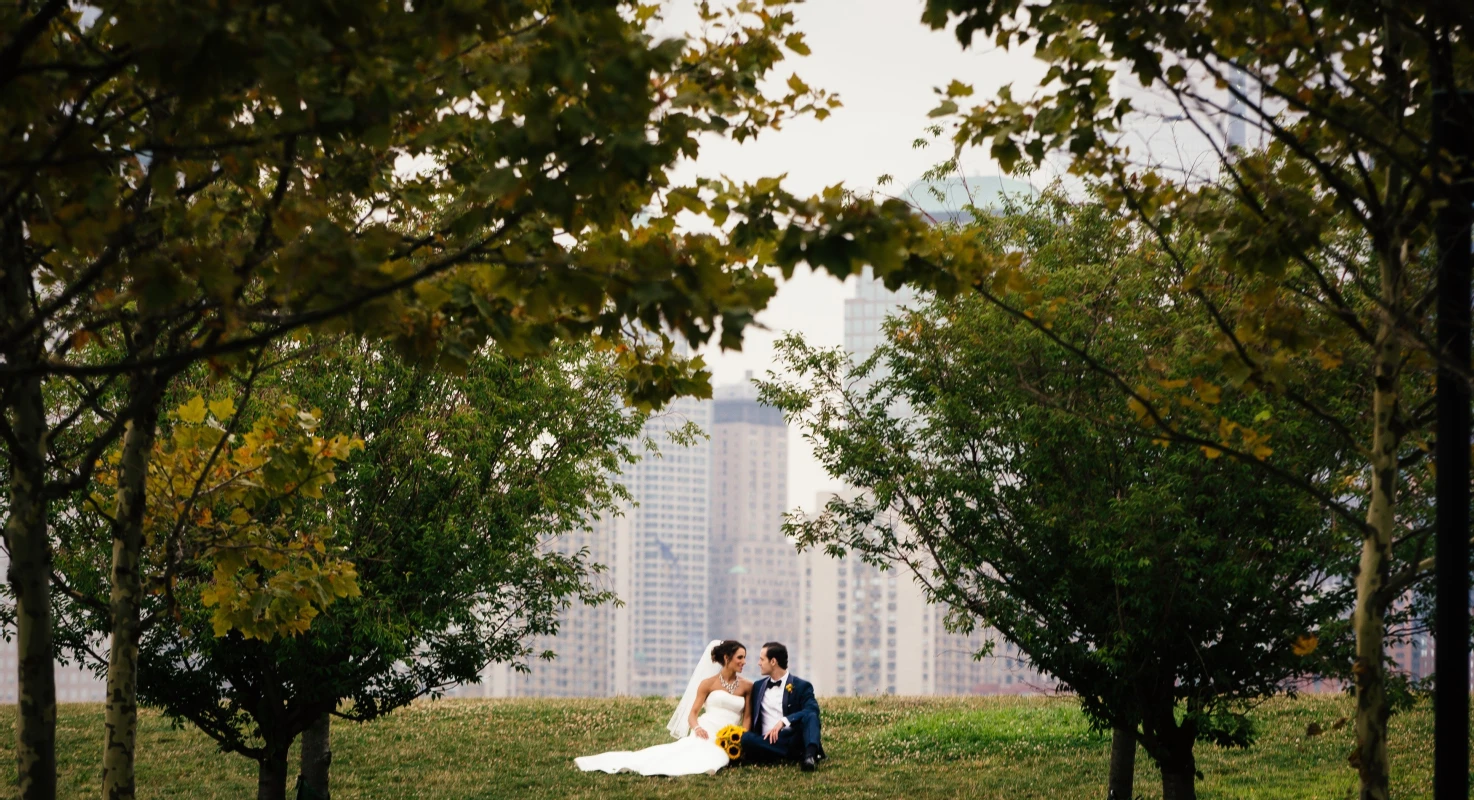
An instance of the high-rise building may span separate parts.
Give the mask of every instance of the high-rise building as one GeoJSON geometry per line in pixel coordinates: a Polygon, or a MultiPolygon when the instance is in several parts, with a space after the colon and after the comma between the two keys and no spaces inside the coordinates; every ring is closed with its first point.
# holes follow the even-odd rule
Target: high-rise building
{"type": "Polygon", "coordinates": [[[1037,671],[1015,645],[1006,641],[993,630],[985,628],[965,635],[946,631],[940,616],[934,630],[933,693],[939,695],[981,695],[1026,694],[1052,691],[1056,684],[1054,679],[1037,671]],[[978,654],[990,644],[992,648],[988,655],[979,658],[978,654]]]}
{"type": "Polygon", "coordinates": [[[706,646],[707,638],[707,592],[709,536],[710,445],[704,438],[688,447],[675,446],[668,437],[691,422],[708,432],[711,428],[711,403],[685,397],[670,404],[665,411],[647,423],[647,434],[661,442],[662,456],[641,460],[632,471],[632,493],[639,504],[632,512],[629,595],[622,597],[629,606],[629,678],[626,686],[615,686],[615,692],[639,695],[680,695],[684,690],[693,663],[706,646]]]}
{"type": "MultiPolygon", "coordinates": [[[[58,703],[81,702],[103,702],[106,698],[105,681],[88,668],[72,660],[69,664],[56,663],[54,667],[56,698],[58,703]]],[[[18,674],[19,670],[17,645],[13,628],[5,632],[7,636],[0,636],[0,704],[13,704],[18,702],[19,695],[18,674]]],[[[6,575],[8,567],[8,556],[0,550],[0,576],[6,575]]],[[[98,652],[106,653],[106,643],[99,643],[98,652]]]]}
{"type": "MultiPolygon", "coordinates": [[[[795,669],[826,695],[1024,693],[1054,684],[1027,667],[1026,660],[992,631],[985,628],[964,636],[945,630],[946,609],[929,604],[920,586],[904,566],[883,571],[852,554],[841,560],[811,549],[802,556],[800,580],[803,624],[795,669]],[[993,655],[978,660],[973,656],[995,639],[993,655]]],[[[1001,205],[1005,196],[1026,197],[1035,192],[1027,183],[997,178],[956,177],[947,180],[914,184],[905,191],[905,197],[934,222],[954,222],[967,217],[970,208],[984,209],[1001,205]]],[[[914,306],[919,297],[906,287],[892,293],[867,270],[859,279],[854,297],[845,301],[844,347],[856,365],[868,359],[882,343],[884,320],[914,306]]],[[[862,390],[885,373],[879,366],[859,386],[862,390]]],[[[889,409],[896,416],[908,416],[912,410],[902,406],[889,409]]],[[[829,497],[820,495],[821,509],[829,497]]]]}
{"type": "Polygon", "coordinates": [[[450,693],[461,696],[547,696],[680,695],[708,638],[707,594],[709,533],[710,443],[702,438],[688,446],[672,441],[671,436],[692,422],[704,431],[712,430],[712,402],[682,397],[648,420],[641,435],[658,443],[659,454],[645,453],[618,478],[634,500],[617,515],[597,520],[591,531],[566,533],[548,544],[567,551],[587,547],[592,561],[609,567],[598,580],[623,601],[623,607],[576,605],[564,613],[557,636],[537,637],[531,644],[534,654],[551,650],[558,656],[552,661],[534,660],[524,674],[494,665],[482,675],[482,684],[458,687],[450,693]]]}
{"type": "MultiPolygon", "coordinates": [[[[803,624],[793,666],[795,673],[814,683],[817,694],[849,696],[883,694],[922,695],[934,694],[934,648],[935,608],[927,604],[921,588],[903,567],[882,571],[852,552],[840,560],[813,548],[802,553],[800,606],[803,624]]],[[[821,508],[833,495],[821,494],[818,499],[821,508]]]]}
{"type": "Polygon", "coordinates": [[[799,633],[798,552],[782,533],[782,519],[787,503],[787,425],[780,410],[759,404],[750,371],[744,384],[717,388],[713,405],[712,439],[711,528],[708,587],[708,638],[735,639],[747,644],[751,655],[746,672],[753,678],[758,674],[756,651],[766,641],[779,641],[794,649],[799,633]]]}
{"type": "MultiPolygon", "coordinates": [[[[880,694],[923,695],[1017,694],[1050,691],[1056,682],[1034,670],[1020,652],[991,629],[983,628],[966,635],[950,632],[945,627],[946,608],[928,603],[924,591],[905,566],[882,571],[853,553],[839,560],[817,549],[803,553],[800,568],[802,626],[794,671],[814,683],[819,694],[852,696],[880,694]],[[975,657],[991,643],[993,652],[981,658],[975,657]]],[[[826,492],[817,498],[821,509],[834,495],[826,492]]]]}
{"type": "Polygon", "coordinates": [[[1217,77],[1189,71],[1186,94],[1165,90],[1158,81],[1144,87],[1129,68],[1118,71],[1112,88],[1115,98],[1129,102],[1132,108],[1110,139],[1110,144],[1127,149],[1130,162],[1143,168],[1156,168],[1175,180],[1193,182],[1217,180],[1223,159],[1236,149],[1257,149],[1268,143],[1262,109],[1272,116],[1283,104],[1265,96],[1259,83],[1242,69],[1231,67],[1225,70],[1227,80],[1220,84],[1217,77]]]}
{"type": "MultiPolygon", "coordinates": [[[[616,607],[612,604],[593,606],[576,603],[560,615],[558,635],[537,637],[530,643],[534,658],[551,649],[557,656],[552,660],[536,659],[529,664],[529,672],[518,673],[496,664],[484,673],[480,684],[457,687],[449,693],[455,696],[497,697],[516,696],[543,697],[600,697],[618,694],[616,687],[628,686],[629,658],[629,606],[616,607]]],[[[629,583],[631,571],[626,563],[632,551],[633,509],[626,504],[619,515],[607,514],[593,523],[590,530],[564,533],[548,541],[549,547],[568,554],[586,548],[588,560],[610,568],[593,578],[597,589],[613,591],[622,598],[630,596],[629,583]]]]}
{"type": "Polygon", "coordinates": [[[1433,674],[1434,667],[1435,639],[1429,632],[1420,632],[1409,637],[1398,640],[1387,647],[1387,655],[1392,664],[1391,668],[1413,680],[1424,680],[1433,674]]]}

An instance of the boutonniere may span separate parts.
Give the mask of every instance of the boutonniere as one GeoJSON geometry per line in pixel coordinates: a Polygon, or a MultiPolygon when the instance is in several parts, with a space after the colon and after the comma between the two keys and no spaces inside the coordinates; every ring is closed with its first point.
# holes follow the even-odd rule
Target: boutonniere
{"type": "Polygon", "coordinates": [[[791,683],[787,683],[785,689],[787,692],[792,693],[793,689],[793,684],[791,683]]]}

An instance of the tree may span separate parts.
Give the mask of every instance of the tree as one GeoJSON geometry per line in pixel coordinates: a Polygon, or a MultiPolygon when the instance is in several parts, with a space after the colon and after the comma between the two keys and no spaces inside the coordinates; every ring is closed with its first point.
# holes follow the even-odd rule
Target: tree
{"type": "MultiPolygon", "coordinates": [[[[316,435],[317,416],[287,404],[262,412],[249,431],[236,435],[237,410],[229,397],[208,403],[197,395],[173,411],[170,434],[153,442],[138,556],[127,563],[143,593],[160,597],[152,612],[138,621],[139,634],[178,616],[175,594],[181,575],[201,583],[200,597],[211,610],[210,625],[217,636],[234,629],[246,637],[265,639],[302,632],[322,608],[358,592],[353,564],[344,559],[324,526],[307,529],[291,525],[294,507],[322,497],[322,486],[334,479],[333,467],[363,443],[341,435],[327,439],[316,435]]],[[[80,576],[82,587],[108,586],[102,578],[121,560],[116,541],[110,551],[94,546],[110,538],[88,530],[91,519],[104,530],[114,526],[125,501],[120,481],[122,453],[114,451],[97,475],[98,491],[86,497],[65,528],[57,557],[62,573],[80,576]]],[[[106,664],[110,684],[137,686],[137,649],[130,652],[110,651],[106,664]]],[[[63,580],[60,587],[74,600],[111,620],[111,599],[78,590],[63,580]]],[[[109,629],[95,622],[62,638],[87,647],[87,633],[109,629]]],[[[133,739],[135,730],[108,730],[109,737],[133,739]]]]}
{"type": "MultiPolygon", "coordinates": [[[[219,625],[218,570],[202,563],[177,575],[180,622],[149,627],[141,641],[139,693],[141,700],[201,729],[227,750],[259,762],[259,798],[286,797],[288,750],[296,737],[331,714],[352,720],[370,720],[455,683],[475,681],[489,662],[525,664],[528,637],[555,632],[560,612],[574,601],[603,602],[612,598],[592,585],[598,567],[583,552],[565,553],[548,546],[554,537],[615,509],[624,492],[612,479],[632,459],[644,416],[623,407],[624,378],[611,353],[586,346],[561,346],[550,356],[519,360],[488,350],[473,356],[461,377],[409,365],[385,347],[344,342],[336,355],[295,362],[262,385],[263,409],[287,400],[321,410],[322,427],[345,431],[365,444],[339,467],[317,503],[296,505],[288,516],[294,529],[318,531],[355,570],[359,594],[326,606],[297,636],[252,637],[248,625],[219,625]]],[[[163,609],[164,597],[149,604],[163,609]]]]}
{"type": "MultiPolygon", "coordinates": [[[[932,303],[887,323],[888,339],[870,360],[852,371],[842,351],[814,349],[792,335],[779,344],[783,362],[796,376],[763,384],[761,395],[799,423],[828,472],[861,492],[832,499],[817,517],[791,516],[784,528],[802,544],[909,568],[932,601],[951,606],[953,626],[989,625],[1078,695],[1095,725],[1129,733],[1161,768],[1164,799],[1195,797],[1195,741],[1245,747],[1254,740],[1248,708],[1321,666],[1311,655],[1320,636],[1330,636],[1350,600],[1334,558],[1350,555],[1344,538],[1313,499],[1247,465],[1169,446],[1135,428],[1112,381],[984,298],[965,295],[932,303]]],[[[1051,323],[1060,336],[1091,339],[1093,356],[1119,364],[1146,355],[1186,367],[1209,331],[1186,328],[1161,299],[1168,287],[1151,263],[1158,254],[1096,205],[1079,208],[1053,197],[1000,219],[984,217],[970,226],[978,249],[996,255],[1025,252],[1024,276],[1088,310],[1051,323]]],[[[1321,438],[1285,464],[1304,474],[1339,470],[1340,444],[1321,438]]],[[[1222,399],[1272,413],[1252,397],[1222,399]]]]}
{"type": "MultiPolygon", "coordinates": [[[[1450,389],[1468,384],[1469,364],[1445,355],[1430,326],[1438,301],[1434,215],[1458,214],[1452,230],[1468,230],[1468,200],[1458,188],[1468,160],[1431,136],[1436,119],[1471,116],[1466,79],[1474,70],[1470,12],[1458,3],[1297,3],[1074,2],[1049,4],[1002,0],[929,0],[922,19],[935,28],[953,23],[964,46],[981,33],[1004,47],[1030,45],[1050,67],[1043,90],[1033,98],[1015,98],[1010,90],[964,111],[959,105],[972,89],[959,81],[948,88],[935,115],[954,120],[957,146],[983,145],[1007,169],[1065,151],[1072,172],[1110,187],[1109,198],[1157,236],[1186,305],[1218,328],[1217,340],[1204,351],[1222,365],[1213,390],[1226,385],[1296,401],[1360,454],[1364,477],[1352,486],[1301,485],[1362,535],[1353,672],[1358,701],[1356,765],[1365,799],[1388,796],[1386,617],[1394,600],[1432,573],[1429,537],[1425,452],[1436,447],[1424,376],[1441,369],[1450,389]],[[1216,174],[1177,176],[1128,152],[1116,136],[1133,112],[1132,101],[1113,96],[1113,76],[1127,70],[1202,138],[1216,174]],[[1303,402],[1293,384],[1308,373],[1341,365],[1355,365],[1368,394],[1364,408],[1339,415],[1303,402]],[[1240,123],[1265,145],[1255,153],[1228,146],[1219,128],[1240,123]],[[1215,290],[1231,278],[1251,279],[1259,294],[1241,303],[1215,290]],[[1213,258],[1200,259],[1195,245],[1174,235],[1183,224],[1214,240],[1213,258]]],[[[1184,408],[1178,400],[1195,400],[1191,387],[1151,394],[1125,387],[1146,422],[1167,439],[1204,446],[1268,467],[1239,436],[1258,441],[1257,422],[1184,408]]],[[[1455,689],[1452,702],[1440,702],[1441,728],[1460,738],[1443,752],[1467,759],[1465,691],[1455,689]]],[[[1467,770],[1453,762],[1438,778],[1461,797],[1467,770]]],[[[1467,478],[1450,480],[1455,514],[1468,504],[1467,478]]],[[[1446,630],[1449,654],[1465,652],[1468,631],[1446,630]]],[[[1467,618],[1466,600],[1455,590],[1453,620],[1467,618]]],[[[1455,657],[1450,682],[1463,687],[1463,657],[1455,657]]],[[[1025,292],[1006,302],[1039,315],[1025,292]]],[[[1463,452],[1466,444],[1456,432],[1442,447],[1463,452]]],[[[1440,535],[1466,539],[1463,528],[1440,535]]]]}
{"type": "MultiPolygon", "coordinates": [[[[792,77],[783,96],[764,95],[760,84],[787,52],[808,52],[785,2],[702,11],[703,33],[688,40],[654,38],[660,8],[631,0],[225,5],[118,0],[86,6],[28,0],[0,11],[0,129],[6,131],[0,170],[0,363],[4,456],[9,476],[5,532],[21,657],[20,772],[23,798],[54,797],[50,507],[88,489],[98,457],[121,440],[120,505],[110,536],[119,545],[112,586],[112,650],[126,656],[136,645],[143,598],[137,574],[153,435],[172,381],[196,364],[237,371],[261,348],[306,328],[381,336],[426,360],[461,367],[488,339],[508,353],[540,352],[561,337],[615,337],[637,323],[704,344],[720,328],[722,346],[733,347],[776,285],[761,267],[773,262],[789,273],[799,259],[846,274],[871,249],[891,246],[896,222],[871,207],[851,211],[838,193],[799,202],[769,178],[747,187],[714,180],[674,186],[670,172],[707,134],[743,140],[801,114],[826,115],[836,100],[792,77]],[[710,216],[718,233],[684,234],[673,220],[684,212],[710,216]],[[62,452],[48,446],[64,438],[80,440],[62,452]]],[[[648,406],[677,393],[709,391],[699,367],[661,347],[635,343],[623,353],[632,399],[648,406]]],[[[133,740],[111,739],[104,755],[104,796],[133,796],[133,740]]],[[[133,688],[109,686],[108,727],[132,730],[133,688]]]]}

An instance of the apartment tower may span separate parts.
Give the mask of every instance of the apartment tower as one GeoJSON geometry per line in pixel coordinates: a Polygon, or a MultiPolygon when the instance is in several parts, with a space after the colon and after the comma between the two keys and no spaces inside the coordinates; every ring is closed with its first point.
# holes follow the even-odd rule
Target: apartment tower
{"type": "Polygon", "coordinates": [[[711,527],[708,587],[707,628],[711,639],[737,639],[749,646],[748,676],[757,676],[757,650],[765,641],[779,641],[794,649],[800,631],[798,552],[782,533],[782,518],[787,504],[787,427],[780,410],[758,404],[750,371],[743,383],[716,389],[711,430],[712,468],[710,508],[711,527]]]}

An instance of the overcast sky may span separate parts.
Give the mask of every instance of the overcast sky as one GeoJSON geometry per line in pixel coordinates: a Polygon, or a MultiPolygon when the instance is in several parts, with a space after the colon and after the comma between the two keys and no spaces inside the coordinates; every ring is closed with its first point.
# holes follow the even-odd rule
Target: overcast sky
{"type": "MultiPolygon", "coordinates": [[[[928,124],[927,112],[937,104],[934,89],[957,79],[975,86],[978,96],[988,96],[1005,84],[1014,83],[1016,93],[1028,96],[1045,70],[1027,53],[1001,51],[987,44],[964,51],[950,32],[933,32],[920,22],[921,0],[808,0],[797,7],[797,18],[813,54],[783,62],[774,76],[779,84],[795,71],[809,84],[837,93],[844,105],[825,121],[802,120],[740,146],[726,142],[708,142],[689,172],[745,180],[786,173],[789,190],[808,195],[836,183],[863,190],[872,189],[881,174],[894,175],[897,192],[949,153],[940,146],[918,151],[911,146],[928,124]]],[[[741,381],[747,369],[761,377],[772,365],[772,340],[783,331],[796,329],[816,344],[842,344],[843,299],[854,291],[834,279],[803,273],[781,287],[776,298],[757,319],[770,330],[749,332],[742,352],[706,353],[717,386],[741,381]]],[[[824,473],[795,429],[790,429],[788,507],[813,508],[816,493],[839,485],[824,473]]],[[[998,176],[998,167],[979,155],[963,161],[967,174],[998,176]]],[[[689,29],[690,17],[677,12],[668,17],[672,28],[689,29]]]]}

